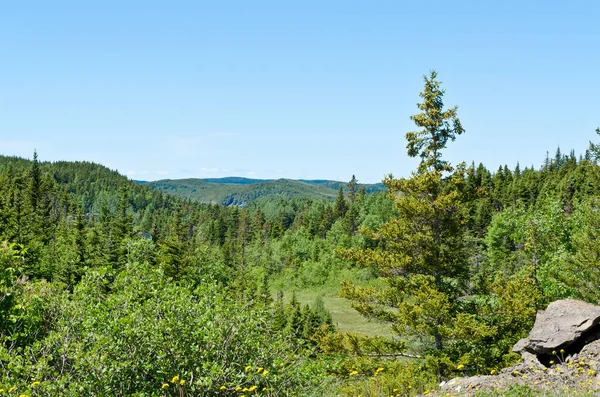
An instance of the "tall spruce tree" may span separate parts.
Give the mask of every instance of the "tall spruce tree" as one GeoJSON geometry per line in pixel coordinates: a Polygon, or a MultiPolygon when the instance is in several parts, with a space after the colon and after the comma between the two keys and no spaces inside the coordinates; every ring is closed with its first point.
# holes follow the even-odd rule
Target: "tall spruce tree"
{"type": "Polygon", "coordinates": [[[355,202],[358,191],[358,181],[355,176],[356,175],[352,175],[352,177],[350,181],[349,181],[347,185],[348,193],[348,199],[349,197],[351,203],[353,204],[355,202]]]}
{"type": "Polygon", "coordinates": [[[394,330],[402,336],[412,334],[429,338],[435,350],[443,350],[446,339],[457,339],[456,324],[465,320],[458,299],[462,291],[461,282],[467,279],[467,264],[463,240],[462,212],[459,199],[465,169],[462,165],[453,174],[454,168],[442,158],[442,151],[448,142],[465,132],[457,116],[457,107],[444,110],[442,98],[445,93],[440,87],[436,72],[432,71],[429,76],[424,76],[425,88],[420,95],[423,101],[417,105],[421,112],[411,117],[420,130],[406,134],[408,154],[412,157],[420,156],[422,160],[410,179],[395,179],[390,175],[384,181],[390,195],[394,198],[398,216],[373,232],[365,231],[368,236],[377,242],[377,249],[353,249],[340,252],[342,256],[360,264],[371,266],[388,284],[383,290],[361,287],[345,281],[341,294],[354,301],[353,306],[364,315],[391,322],[394,330]]]}
{"type": "Polygon", "coordinates": [[[335,203],[334,204],[334,214],[336,218],[340,218],[344,216],[348,210],[348,206],[345,199],[344,194],[343,188],[344,187],[340,186],[338,192],[335,203]]]}

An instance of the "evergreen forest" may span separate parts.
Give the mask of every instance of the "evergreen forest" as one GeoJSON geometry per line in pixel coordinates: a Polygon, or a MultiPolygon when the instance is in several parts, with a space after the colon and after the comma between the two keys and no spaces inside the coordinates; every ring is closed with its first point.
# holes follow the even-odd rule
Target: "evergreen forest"
{"type": "Polygon", "coordinates": [[[574,298],[597,304],[600,300],[600,144],[592,143],[586,153],[561,152],[541,154],[538,166],[507,165],[491,170],[484,164],[449,164],[443,156],[446,145],[458,145],[469,126],[462,127],[458,108],[444,106],[444,91],[435,71],[425,76],[412,132],[406,133],[407,154],[421,161],[409,178],[385,177],[385,190],[364,188],[349,171],[348,181],[325,195],[247,196],[239,201],[207,203],[132,180],[101,165],[89,162],[44,162],[35,152],[31,160],[0,155],[0,395],[21,396],[410,396],[433,393],[441,381],[460,376],[495,373],[520,359],[510,348],[532,328],[536,312],[557,299],[574,298]]]}

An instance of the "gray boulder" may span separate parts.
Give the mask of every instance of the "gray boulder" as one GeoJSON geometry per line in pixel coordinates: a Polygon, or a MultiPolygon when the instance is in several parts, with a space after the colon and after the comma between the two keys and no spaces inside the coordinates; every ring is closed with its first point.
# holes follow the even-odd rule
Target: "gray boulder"
{"type": "Polygon", "coordinates": [[[522,353],[527,352],[539,355],[549,354],[560,349],[565,348],[575,343],[586,343],[594,339],[598,339],[598,335],[589,335],[585,333],[593,332],[595,327],[600,321],[600,307],[581,301],[569,299],[552,302],[545,311],[538,312],[534,326],[527,338],[521,340],[514,345],[513,352],[522,353]],[[581,340],[583,334],[585,341],[581,340]]]}
{"type": "Polygon", "coordinates": [[[597,340],[585,345],[579,354],[579,357],[598,359],[600,356],[600,340],[597,340]]]}

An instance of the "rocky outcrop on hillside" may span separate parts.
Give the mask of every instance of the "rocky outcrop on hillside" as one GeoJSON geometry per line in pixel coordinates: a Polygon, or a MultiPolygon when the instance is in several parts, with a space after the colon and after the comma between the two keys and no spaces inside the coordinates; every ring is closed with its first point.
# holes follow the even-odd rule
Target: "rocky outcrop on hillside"
{"type": "Polygon", "coordinates": [[[541,311],[537,314],[535,324],[528,337],[520,340],[512,349],[521,355],[523,361],[512,367],[505,369],[494,375],[456,378],[440,385],[442,394],[470,395],[481,389],[505,388],[513,384],[525,385],[555,393],[574,390],[589,391],[600,391],[600,378],[597,374],[600,368],[600,307],[576,300],[569,299],[552,302],[545,311],[541,311]]]}

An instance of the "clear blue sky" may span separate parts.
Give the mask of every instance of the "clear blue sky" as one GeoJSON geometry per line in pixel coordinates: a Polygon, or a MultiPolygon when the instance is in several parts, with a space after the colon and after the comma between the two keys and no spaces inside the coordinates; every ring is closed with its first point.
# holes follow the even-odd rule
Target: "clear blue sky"
{"type": "Polygon", "coordinates": [[[451,161],[482,162],[493,170],[501,164],[541,165],[547,151],[553,154],[557,147],[582,153],[600,125],[600,2],[596,1],[274,1],[35,1],[4,1],[0,6],[0,154],[30,157],[36,148],[41,160],[86,160],[101,163],[137,179],[238,176],[261,178],[319,178],[349,180],[353,173],[362,182],[378,182],[388,173],[407,177],[417,162],[406,155],[404,134],[414,129],[409,117],[416,112],[424,73],[436,68],[446,90],[445,104],[459,106],[459,115],[467,133],[449,145],[444,156],[451,161]]]}

